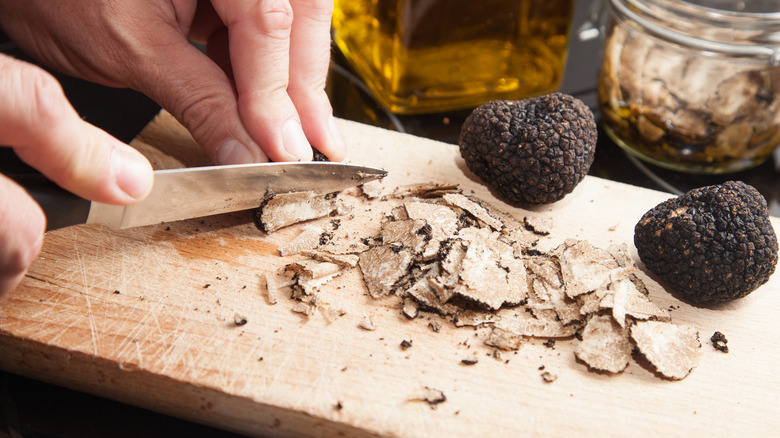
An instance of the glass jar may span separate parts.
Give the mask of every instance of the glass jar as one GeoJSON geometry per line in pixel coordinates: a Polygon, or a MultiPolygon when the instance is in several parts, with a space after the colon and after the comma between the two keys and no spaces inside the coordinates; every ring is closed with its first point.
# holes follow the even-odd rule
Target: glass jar
{"type": "Polygon", "coordinates": [[[619,145],[644,160],[663,167],[691,173],[715,174],[739,171],[760,165],[780,142],[780,3],[776,0],[605,0],[608,6],[603,59],[598,89],[603,126],[608,135],[619,145]]]}
{"type": "Polygon", "coordinates": [[[364,0],[335,0],[333,18],[334,41],[356,72],[367,85],[380,103],[393,112],[401,114],[417,114],[475,107],[491,99],[517,99],[558,90],[562,79],[574,6],[574,0],[364,0]]]}

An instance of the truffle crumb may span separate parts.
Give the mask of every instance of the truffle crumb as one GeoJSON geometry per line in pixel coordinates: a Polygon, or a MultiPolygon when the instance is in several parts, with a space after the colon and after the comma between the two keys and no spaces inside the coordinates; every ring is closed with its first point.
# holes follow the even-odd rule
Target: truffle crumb
{"type": "Polygon", "coordinates": [[[429,387],[425,387],[420,393],[414,396],[409,400],[414,401],[423,401],[428,403],[432,409],[436,409],[437,405],[446,401],[447,399],[442,391],[434,388],[429,387]]]}
{"type": "Polygon", "coordinates": [[[522,344],[523,340],[523,336],[515,334],[503,329],[494,326],[489,336],[485,341],[485,344],[499,349],[508,351],[513,350],[518,350],[522,344]]]}
{"type": "Polygon", "coordinates": [[[408,340],[403,340],[400,344],[400,346],[402,350],[406,350],[412,347],[412,341],[408,340]]]}
{"type": "Polygon", "coordinates": [[[461,360],[461,363],[465,365],[474,365],[478,363],[479,361],[478,357],[475,355],[473,355],[468,357],[461,360]]]}
{"type": "Polygon", "coordinates": [[[724,353],[729,353],[728,344],[727,346],[728,341],[723,333],[716,331],[712,336],[710,340],[712,344],[715,349],[724,353]]]}
{"type": "Polygon", "coordinates": [[[238,313],[234,313],[234,321],[235,325],[240,326],[247,324],[248,320],[247,317],[242,315],[238,313]]]}
{"type": "Polygon", "coordinates": [[[376,328],[371,318],[367,316],[366,315],[359,323],[359,327],[365,330],[370,331],[374,331],[376,328]]]}

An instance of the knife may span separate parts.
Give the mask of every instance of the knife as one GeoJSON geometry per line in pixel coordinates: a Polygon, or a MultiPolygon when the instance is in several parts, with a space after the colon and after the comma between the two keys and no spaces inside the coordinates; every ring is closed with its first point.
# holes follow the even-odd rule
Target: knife
{"type": "Polygon", "coordinates": [[[382,169],[351,164],[327,162],[296,162],[292,163],[270,163],[201,167],[155,171],[153,186],[149,196],[136,204],[119,206],[90,201],[79,197],[63,189],[40,174],[18,174],[9,176],[25,188],[42,207],[47,219],[47,231],[79,224],[100,224],[117,229],[121,229],[213,215],[259,207],[266,197],[276,194],[304,191],[313,191],[319,193],[331,193],[385,177],[388,173],[382,169]]]}

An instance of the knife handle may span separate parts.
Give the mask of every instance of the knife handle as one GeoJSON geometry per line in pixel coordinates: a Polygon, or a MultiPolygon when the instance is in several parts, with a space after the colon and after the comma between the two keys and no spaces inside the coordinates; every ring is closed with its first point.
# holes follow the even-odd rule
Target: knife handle
{"type": "Polygon", "coordinates": [[[89,213],[91,202],[75,195],[62,188],[41,174],[35,173],[27,173],[23,174],[12,174],[8,176],[26,189],[31,196],[43,209],[47,222],[47,231],[66,227],[72,225],[82,224],[86,223],[89,213]]]}

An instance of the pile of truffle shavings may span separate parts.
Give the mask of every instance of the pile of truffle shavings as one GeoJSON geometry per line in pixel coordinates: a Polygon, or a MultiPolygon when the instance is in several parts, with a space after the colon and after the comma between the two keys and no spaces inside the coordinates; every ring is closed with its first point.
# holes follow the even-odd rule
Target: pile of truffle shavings
{"type": "MultiPolygon", "coordinates": [[[[279,248],[280,255],[299,258],[266,276],[269,301],[275,303],[285,295],[296,302],[292,310],[310,316],[319,308],[330,321],[345,312],[321,305],[318,293],[330,279],[348,270],[359,269],[369,294],[378,300],[397,296],[402,313],[411,320],[434,313],[458,327],[479,327],[487,329],[486,345],[498,350],[518,350],[530,338],[573,340],[576,358],[592,370],[617,375],[627,368],[635,350],[647,360],[661,377],[674,380],[684,379],[698,363],[701,345],[698,332],[693,326],[672,323],[669,313],[652,303],[625,245],[614,245],[602,250],[583,240],[568,239],[546,253],[536,249],[539,238],[550,234],[552,221],[528,217],[520,220],[475,197],[464,195],[456,185],[429,184],[401,187],[387,194],[379,184],[366,184],[360,194],[345,192],[340,195],[367,204],[359,214],[330,198],[331,208],[323,209],[322,220],[304,224],[297,236],[279,248]],[[366,212],[381,213],[377,230],[362,224],[347,232],[339,232],[366,212]]],[[[312,219],[310,206],[285,204],[277,199],[267,205],[281,205],[285,213],[299,209],[306,214],[301,221],[312,219]]],[[[315,198],[297,196],[292,202],[315,198]]],[[[257,213],[273,216],[271,211],[257,213]]]]}

